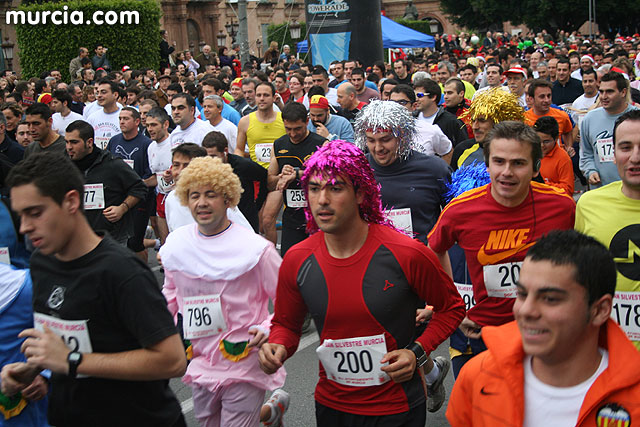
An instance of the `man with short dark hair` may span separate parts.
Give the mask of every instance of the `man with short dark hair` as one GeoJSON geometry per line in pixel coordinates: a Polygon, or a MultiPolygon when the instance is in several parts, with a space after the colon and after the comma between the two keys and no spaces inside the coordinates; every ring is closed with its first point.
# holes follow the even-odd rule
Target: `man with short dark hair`
{"type": "MultiPolygon", "coordinates": [[[[183,346],[153,273],[127,250],[117,245],[110,237],[92,230],[90,217],[84,213],[109,199],[110,184],[121,186],[127,176],[144,187],[134,172],[123,163],[102,152],[101,160],[84,157],[79,161],[92,170],[103,160],[110,164],[102,171],[113,179],[108,183],[88,189],[89,177],[82,174],[68,158],[48,153],[33,155],[13,169],[8,179],[13,209],[21,218],[21,230],[37,248],[31,259],[31,276],[33,280],[33,307],[35,328],[22,331],[19,337],[26,338],[21,349],[28,361],[4,365],[1,376],[2,390],[5,396],[12,396],[28,387],[42,370],[51,370],[48,420],[51,425],[122,425],[124,413],[128,422],[137,425],[150,424],[177,427],[185,425],[180,405],[166,380],[184,375],[186,364],[183,346]]],[[[77,120],[66,129],[71,156],[93,150],[92,125],[77,120]]]]}
{"type": "Polygon", "coordinates": [[[290,95],[291,97],[291,92],[288,87],[287,82],[287,78],[284,73],[280,73],[275,76],[273,82],[275,86],[276,91],[280,96],[284,105],[288,102],[290,95]]]}
{"type": "Polygon", "coordinates": [[[640,292],[640,277],[637,273],[637,240],[638,218],[640,218],[640,180],[638,171],[640,170],[640,110],[630,110],[621,115],[616,121],[613,129],[614,158],[620,180],[586,193],[578,200],[575,229],[594,237],[608,248],[614,257],[617,269],[617,284],[614,299],[614,318],[626,333],[628,338],[640,349],[640,339],[634,321],[625,316],[624,309],[629,304],[635,312],[640,292]]]}
{"type": "Polygon", "coordinates": [[[465,123],[467,132],[469,138],[473,138],[473,133],[470,122],[463,117],[467,117],[463,114],[468,110],[471,104],[471,101],[465,97],[465,87],[462,80],[456,77],[451,77],[443,84],[443,95],[445,103],[445,110],[453,114],[465,123]]]}
{"type": "Polygon", "coordinates": [[[458,330],[451,338],[452,363],[455,377],[466,362],[486,349],[482,336],[483,327],[501,325],[513,320],[512,310],[521,265],[528,249],[544,234],[555,229],[572,229],[574,222],[575,203],[572,197],[560,190],[531,180],[539,174],[542,151],[539,137],[533,129],[521,122],[505,121],[494,126],[483,146],[484,157],[491,183],[466,192],[451,201],[443,211],[431,233],[427,236],[429,244],[439,258],[444,268],[452,276],[451,263],[447,252],[456,242],[464,251],[473,288],[472,296],[476,305],[468,307],[467,313],[458,330]]]}
{"type": "Polygon", "coordinates": [[[78,56],[74,58],[70,61],[69,68],[69,74],[72,82],[78,80],[77,72],[82,69],[81,59],[88,57],[88,49],[84,47],[80,47],[78,52],[78,56]]]}
{"type": "Polygon", "coordinates": [[[527,96],[532,99],[533,107],[525,112],[525,123],[532,127],[538,119],[543,116],[552,116],[558,123],[560,136],[559,141],[570,156],[576,155],[573,147],[573,125],[567,113],[562,109],[551,107],[552,101],[552,85],[549,81],[541,79],[534,79],[529,86],[527,96]]]}
{"type": "Polygon", "coordinates": [[[571,104],[577,98],[584,93],[582,86],[579,80],[571,77],[570,64],[568,59],[564,58],[560,58],[557,63],[556,80],[553,84],[552,93],[552,102],[557,105],[571,104]]]}
{"type": "Polygon", "coordinates": [[[636,398],[640,393],[640,355],[614,321],[616,309],[614,297],[616,274],[616,266],[608,250],[594,239],[572,230],[552,232],[538,241],[529,251],[523,263],[517,286],[517,295],[513,310],[515,321],[499,327],[483,327],[483,335],[489,349],[467,364],[455,384],[447,411],[447,418],[453,427],[485,426],[490,425],[558,426],[629,425],[640,413],[636,398]]]}
{"type": "Polygon", "coordinates": [[[393,64],[393,69],[397,77],[396,79],[399,84],[406,84],[411,85],[412,81],[412,76],[409,72],[406,61],[402,59],[397,59],[393,64]]]}
{"type": "Polygon", "coordinates": [[[303,208],[307,206],[306,199],[300,184],[300,178],[304,170],[304,161],[310,157],[328,139],[308,130],[308,113],[303,104],[295,102],[287,105],[281,114],[286,134],[274,141],[273,148],[273,154],[268,169],[267,185],[270,190],[282,191],[285,207],[282,218],[281,254],[283,257],[290,248],[308,237],[306,230],[306,221],[303,208]]]}
{"type": "Polygon", "coordinates": [[[63,154],[65,150],[65,139],[52,129],[51,109],[45,104],[41,103],[36,103],[27,108],[26,113],[26,121],[29,127],[29,131],[34,140],[25,150],[24,154],[24,158],[28,157],[32,154],[45,151],[63,154]]]}
{"type": "Polygon", "coordinates": [[[139,131],[140,117],[138,110],[128,106],[123,108],[120,112],[120,123],[121,133],[111,138],[105,150],[110,152],[115,157],[120,158],[135,171],[145,184],[148,190],[142,199],[133,210],[132,214],[133,220],[133,236],[129,239],[127,246],[145,261],[148,260],[143,241],[150,215],[155,213],[155,203],[154,184],[156,180],[149,167],[148,148],[152,141],[139,131]]]}
{"type": "Polygon", "coordinates": [[[329,82],[328,87],[333,88],[337,86],[345,80],[344,61],[334,61],[330,66],[330,71],[334,78],[333,80],[329,82]]]}
{"type": "Polygon", "coordinates": [[[359,68],[355,68],[352,72],[349,81],[356,89],[357,97],[358,101],[363,102],[367,104],[373,99],[380,99],[379,93],[376,91],[365,86],[365,74],[363,69],[359,68]]]}
{"type": "Polygon", "coordinates": [[[72,103],[72,98],[68,91],[64,90],[55,90],[52,94],[52,99],[49,105],[50,109],[55,113],[52,116],[52,129],[64,137],[66,127],[75,120],[83,120],[83,116],[72,111],[71,111],[70,107],[72,103]]]}
{"type": "Polygon", "coordinates": [[[546,184],[562,189],[569,195],[573,197],[574,185],[574,173],[571,159],[567,153],[558,145],[557,140],[559,133],[559,129],[557,121],[553,117],[547,116],[543,116],[538,119],[533,127],[540,138],[543,155],[541,162],[540,173],[546,184]]]}
{"type": "Polygon", "coordinates": [[[82,116],[84,107],[85,105],[83,101],[83,94],[82,90],[83,88],[83,84],[79,82],[74,82],[68,86],[68,90],[72,98],[72,101],[69,107],[73,112],[78,114],[82,116]]]}
{"type": "Polygon", "coordinates": [[[107,72],[111,72],[111,66],[106,54],[107,54],[107,48],[101,43],[97,43],[95,49],[95,55],[91,60],[93,69],[98,71],[98,68],[102,68],[107,72]]]}
{"type": "Polygon", "coordinates": [[[381,81],[379,89],[380,91],[380,99],[385,100],[389,100],[392,91],[398,84],[397,80],[396,80],[392,78],[388,78],[381,81]]]}
{"type": "Polygon", "coordinates": [[[443,108],[438,106],[441,94],[440,86],[434,81],[430,79],[419,79],[413,85],[417,101],[418,120],[423,120],[429,124],[434,124],[439,126],[455,147],[459,143],[469,138],[464,123],[457,119],[455,115],[450,113],[443,108]]]}
{"type": "Polygon", "coordinates": [[[621,73],[613,71],[606,74],[602,77],[599,88],[600,107],[588,112],[580,124],[580,168],[592,187],[599,187],[620,180],[617,167],[614,162],[615,158],[613,139],[614,124],[618,117],[630,110],[635,109],[627,100],[629,88],[629,83],[621,73]]]}
{"type": "MultiPolygon", "coordinates": [[[[6,157],[11,164],[16,164],[23,159],[25,150],[23,146],[9,136],[6,131],[6,118],[3,113],[0,112],[0,155],[6,156],[6,157]]],[[[17,135],[17,128],[16,133],[17,135]]]]}
{"type": "Polygon", "coordinates": [[[97,108],[86,119],[94,128],[95,137],[94,144],[99,148],[104,149],[111,138],[120,133],[119,114],[122,107],[118,104],[119,88],[117,84],[109,80],[105,79],[99,82],[96,89],[97,95],[97,108]]]}
{"type": "Polygon", "coordinates": [[[338,115],[332,115],[330,111],[330,106],[327,98],[321,95],[312,95],[310,101],[308,129],[311,133],[316,133],[330,141],[338,139],[354,142],[354,136],[352,127],[347,119],[338,115]]]}
{"type": "Polygon", "coordinates": [[[176,127],[170,136],[172,149],[179,145],[187,142],[201,145],[203,139],[205,135],[214,129],[207,121],[196,119],[194,117],[196,105],[194,98],[190,95],[186,93],[180,93],[173,96],[171,102],[171,108],[172,114],[176,127]]]}
{"type": "MultiPolygon", "coordinates": [[[[338,106],[339,104],[337,100],[337,92],[336,88],[331,88],[328,86],[329,82],[328,75],[327,71],[321,66],[316,66],[313,70],[311,74],[313,81],[313,85],[319,87],[323,89],[324,95],[329,101],[330,104],[334,106],[338,106]]],[[[304,107],[309,108],[309,98],[306,94],[303,100],[304,107]]]]}

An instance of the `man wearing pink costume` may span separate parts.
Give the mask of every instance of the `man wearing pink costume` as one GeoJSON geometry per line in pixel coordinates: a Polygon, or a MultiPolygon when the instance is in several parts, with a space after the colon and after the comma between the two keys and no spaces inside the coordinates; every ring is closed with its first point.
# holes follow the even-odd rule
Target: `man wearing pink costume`
{"type": "Polygon", "coordinates": [[[175,191],[180,203],[189,207],[195,223],[183,226],[170,233],[160,252],[165,273],[164,292],[171,314],[182,313],[184,337],[192,341],[193,357],[182,382],[192,386],[195,415],[201,425],[206,427],[215,426],[236,427],[257,425],[260,419],[268,425],[279,425],[288,404],[288,395],[279,389],[262,409],[265,389],[273,390],[283,385],[287,373],[271,376],[261,370],[258,363],[258,349],[268,338],[272,317],[268,310],[269,299],[274,301],[281,258],[272,244],[253,232],[230,221],[227,217],[227,208],[237,206],[242,189],[239,179],[228,165],[215,158],[195,158],[182,172],[175,191]]]}

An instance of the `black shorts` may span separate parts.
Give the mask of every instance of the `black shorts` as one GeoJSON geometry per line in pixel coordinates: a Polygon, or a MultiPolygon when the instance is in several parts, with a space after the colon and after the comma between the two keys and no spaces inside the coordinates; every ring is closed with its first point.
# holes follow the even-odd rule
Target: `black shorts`
{"type": "Polygon", "coordinates": [[[143,200],[140,201],[137,205],[133,207],[131,214],[133,223],[133,235],[127,242],[127,247],[135,252],[140,252],[144,251],[144,237],[149,221],[149,199],[151,199],[155,205],[155,197],[148,196],[143,200]]]}
{"type": "Polygon", "coordinates": [[[372,416],[352,414],[336,410],[323,405],[315,401],[317,427],[424,427],[426,422],[426,401],[406,412],[391,415],[379,416],[372,416]]]}

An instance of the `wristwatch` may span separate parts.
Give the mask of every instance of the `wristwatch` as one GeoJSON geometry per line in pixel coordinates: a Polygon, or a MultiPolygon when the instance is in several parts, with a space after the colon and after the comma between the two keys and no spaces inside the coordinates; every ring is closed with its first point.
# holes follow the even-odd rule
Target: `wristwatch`
{"type": "Polygon", "coordinates": [[[67,355],[67,360],[69,365],[69,369],[68,376],[72,378],[76,378],[77,373],[77,369],[83,358],[82,353],[76,351],[72,351],[67,355]]]}
{"type": "Polygon", "coordinates": [[[415,354],[416,358],[416,367],[418,368],[423,366],[427,361],[427,355],[421,345],[416,342],[412,343],[405,348],[409,350],[410,350],[415,354]]]}

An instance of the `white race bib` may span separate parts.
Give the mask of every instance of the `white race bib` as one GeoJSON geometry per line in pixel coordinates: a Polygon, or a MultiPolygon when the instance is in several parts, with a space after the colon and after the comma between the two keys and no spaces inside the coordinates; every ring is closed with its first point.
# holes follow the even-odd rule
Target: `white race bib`
{"type": "Polygon", "coordinates": [[[273,144],[271,143],[259,143],[261,144],[256,144],[254,148],[257,161],[260,162],[270,162],[273,144]]]}
{"type": "Polygon", "coordinates": [[[183,322],[184,338],[189,339],[200,338],[219,334],[227,331],[227,326],[222,311],[220,295],[209,295],[186,297],[183,298],[183,322]]]}
{"type": "Polygon", "coordinates": [[[484,283],[489,297],[512,298],[516,298],[516,284],[519,278],[522,262],[512,262],[494,265],[487,265],[483,267],[484,283]]]}
{"type": "Polygon", "coordinates": [[[613,137],[607,138],[601,138],[596,141],[596,148],[600,163],[610,162],[614,161],[613,137]]]}
{"type": "Polygon", "coordinates": [[[9,264],[10,264],[10,259],[9,248],[7,247],[0,247],[0,263],[9,264]]]}
{"type": "Polygon", "coordinates": [[[292,208],[302,208],[307,207],[307,201],[305,197],[302,189],[286,189],[286,206],[292,208]]]}
{"type": "Polygon", "coordinates": [[[88,184],[84,185],[84,209],[86,210],[105,209],[105,202],[103,184],[101,183],[99,184],[88,184]]]}
{"type": "Polygon", "coordinates": [[[404,208],[402,209],[393,209],[388,212],[389,218],[397,229],[402,230],[406,233],[412,235],[413,231],[411,215],[411,208],[404,208]]]}
{"type": "Polygon", "coordinates": [[[106,146],[107,146],[110,139],[110,137],[97,136],[94,138],[94,142],[96,146],[102,150],[104,150],[106,146]]]}
{"type": "Polygon", "coordinates": [[[640,341],[640,292],[621,292],[617,291],[614,296],[611,316],[621,327],[625,332],[630,341],[640,341]]]}
{"type": "Polygon", "coordinates": [[[336,340],[327,339],[315,350],[324,368],[328,379],[337,383],[356,387],[375,386],[383,384],[391,379],[380,368],[389,364],[381,364],[380,361],[387,352],[384,334],[373,336],[352,338],[336,340]]]}
{"type": "MultiPolygon", "coordinates": [[[[92,349],[87,322],[87,320],[65,320],[39,313],[34,313],[34,325],[37,330],[44,331],[44,324],[57,335],[61,337],[66,346],[72,351],[77,351],[83,353],[92,353],[92,349]]],[[[86,378],[86,375],[77,375],[78,378],[86,378]]]]}
{"type": "Polygon", "coordinates": [[[466,284],[454,283],[457,289],[465,304],[465,308],[467,311],[475,306],[476,302],[474,298],[473,287],[471,284],[466,284]]]}
{"type": "Polygon", "coordinates": [[[124,162],[133,169],[134,167],[134,160],[127,159],[123,159],[124,162]]]}

